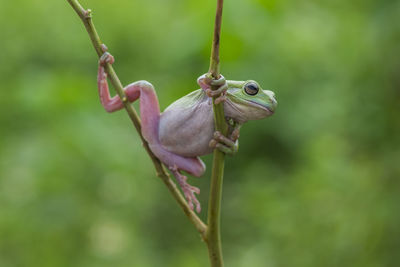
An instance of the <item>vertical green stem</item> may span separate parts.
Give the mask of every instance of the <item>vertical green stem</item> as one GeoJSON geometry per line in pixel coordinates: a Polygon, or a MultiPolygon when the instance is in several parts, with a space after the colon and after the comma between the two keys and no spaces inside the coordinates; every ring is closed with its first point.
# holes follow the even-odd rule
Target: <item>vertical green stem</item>
{"type": "MultiPolygon", "coordinates": [[[[225,154],[215,148],[213,156],[213,162],[208,211],[208,227],[206,237],[209,253],[210,262],[212,267],[223,267],[223,260],[221,243],[220,224],[220,212],[222,193],[222,188],[224,169],[224,160],[225,154]]],[[[217,5],[215,23],[212,49],[211,51],[210,66],[209,73],[214,79],[218,79],[220,75],[219,70],[219,55],[220,39],[223,4],[223,0],[217,0],[217,5]]],[[[225,135],[227,134],[227,127],[224,114],[223,103],[215,104],[215,99],[213,99],[213,109],[214,113],[215,129],[225,135]]]]}

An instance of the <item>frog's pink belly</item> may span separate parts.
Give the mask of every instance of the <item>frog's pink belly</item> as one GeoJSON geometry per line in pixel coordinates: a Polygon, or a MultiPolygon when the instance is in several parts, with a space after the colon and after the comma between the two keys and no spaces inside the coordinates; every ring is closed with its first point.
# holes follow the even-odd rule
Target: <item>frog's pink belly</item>
{"type": "Polygon", "coordinates": [[[187,157],[192,157],[199,156],[211,153],[212,149],[208,145],[213,136],[214,128],[213,115],[211,106],[208,103],[204,102],[203,103],[194,107],[184,108],[171,110],[167,110],[160,115],[159,136],[160,142],[165,149],[176,154],[187,157]]]}

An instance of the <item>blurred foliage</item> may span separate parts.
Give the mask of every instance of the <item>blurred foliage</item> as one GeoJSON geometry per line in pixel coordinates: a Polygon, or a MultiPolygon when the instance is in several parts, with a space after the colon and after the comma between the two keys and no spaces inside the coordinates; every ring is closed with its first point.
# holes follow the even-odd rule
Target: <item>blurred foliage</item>
{"type": "MultiPolygon", "coordinates": [[[[400,245],[400,104],[400,2],[388,0],[322,1],[226,0],[221,45],[221,72],[229,79],[255,79],[266,89],[275,90],[279,104],[276,114],[267,120],[250,122],[242,128],[239,155],[227,159],[222,212],[223,242],[226,267],[337,266],[365,267],[398,266],[400,245]]],[[[154,266],[195,267],[208,265],[207,252],[198,235],[155,174],[154,170],[125,112],[107,114],[99,103],[96,86],[97,59],[81,22],[66,1],[0,1],[0,81],[0,266],[58,267],[77,266],[154,266]]],[[[196,78],[207,71],[216,1],[141,0],[97,1],[88,0],[81,3],[94,11],[94,21],[102,38],[116,58],[115,68],[124,84],[141,79],[150,80],[156,87],[162,109],[179,97],[197,88],[196,78]]],[[[202,179],[190,178],[202,190],[201,199],[204,210],[207,205],[209,170],[202,179]]],[[[210,170],[211,156],[204,158],[210,170]]]]}

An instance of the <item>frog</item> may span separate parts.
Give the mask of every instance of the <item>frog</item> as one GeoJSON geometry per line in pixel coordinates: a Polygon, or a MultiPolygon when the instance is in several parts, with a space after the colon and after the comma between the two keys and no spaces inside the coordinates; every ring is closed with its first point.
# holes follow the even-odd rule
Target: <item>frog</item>
{"type": "MultiPolygon", "coordinates": [[[[226,154],[235,154],[238,150],[238,140],[241,126],[249,120],[259,120],[273,115],[277,106],[277,102],[274,92],[267,90],[263,90],[257,82],[253,80],[238,81],[225,79],[222,75],[217,79],[212,78],[208,73],[198,77],[197,82],[200,88],[182,97],[171,104],[161,113],[158,99],[153,85],[147,81],[141,80],[131,83],[124,88],[126,101],[133,102],[139,99],[140,106],[141,132],[155,156],[168,168],[175,177],[192,211],[196,205],[196,212],[201,213],[201,206],[195,194],[200,195],[200,189],[187,183],[187,177],[183,172],[199,178],[204,174],[206,167],[204,163],[199,157],[211,153],[215,148],[226,154]],[[216,99],[215,104],[223,103],[225,117],[228,127],[228,133],[226,137],[220,132],[215,130],[212,98],[216,99]]],[[[121,109],[125,106],[122,99],[117,95],[111,98],[109,90],[105,68],[106,63],[113,64],[115,59],[103,46],[103,55],[99,58],[97,81],[100,101],[105,110],[110,113],[121,109]]]]}

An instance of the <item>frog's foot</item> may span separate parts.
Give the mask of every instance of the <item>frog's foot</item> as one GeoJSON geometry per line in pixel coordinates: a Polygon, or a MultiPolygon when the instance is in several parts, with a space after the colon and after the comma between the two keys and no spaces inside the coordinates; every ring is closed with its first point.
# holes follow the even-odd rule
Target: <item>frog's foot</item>
{"type": "Polygon", "coordinates": [[[174,168],[170,168],[177,180],[182,190],[190,208],[192,211],[194,208],[194,204],[196,207],[196,212],[199,213],[201,212],[201,206],[194,193],[199,194],[200,194],[200,189],[191,185],[187,183],[187,177],[181,174],[175,166],[174,168]]]}
{"type": "Polygon", "coordinates": [[[103,66],[107,63],[111,64],[115,63],[113,62],[115,61],[113,56],[108,52],[104,52],[102,56],[100,57],[99,62],[100,65],[103,66]]]}
{"type": "Polygon", "coordinates": [[[106,94],[104,95],[108,95],[107,101],[108,101],[109,95],[108,87],[107,82],[107,74],[104,68],[107,63],[112,64],[114,63],[114,58],[111,54],[107,52],[107,48],[103,43],[101,46],[103,53],[99,60],[98,77],[98,85],[101,102],[102,102],[103,106],[106,106],[105,101],[103,101],[104,93],[106,94]]]}
{"type": "Polygon", "coordinates": [[[220,77],[220,78],[216,80],[211,80],[209,81],[209,85],[215,87],[219,87],[215,90],[213,90],[209,88],[205,90],[206,94],[210,97],[216,97],[215,102],[217,104],[222,102],[226,100],[226,92],[228,88],[228,86],[225,79],[221,74],[220,77]]]}
{"type": "Polygon", "coordinates": [[[213,138],[209,143],[210,147],[219,149],[223,153],[232,155],[236,153],[238,150],[238,144],[237,137],[234,141],[228,138],[223,135],[219,131],[215,131],[214,134],[213,138]]]}
{"type": "Polygon", "coordinates": [[[103,55],[100,57],[99,62],[100,65],[103,66],[107,63],[112,64],[115,62],[114,57],[108,52],[107,51],[108,49],[106,45],[105,44],[101,44],[101,48],[103,52],[103,55]]]}

